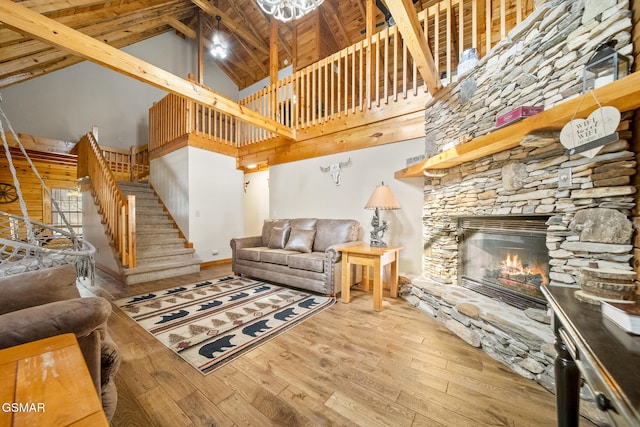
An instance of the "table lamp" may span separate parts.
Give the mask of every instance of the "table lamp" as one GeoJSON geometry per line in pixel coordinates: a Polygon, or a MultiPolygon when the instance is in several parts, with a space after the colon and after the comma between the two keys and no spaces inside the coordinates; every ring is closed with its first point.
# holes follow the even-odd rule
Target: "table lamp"
{"type": "Polygon", "coordinates": [[[380,221],[379,209],[390,210],[401,209],[389,186],[385,185],[383,182],[375,188],[364,209],[375,209],[375,212],[371,222],[373,228],[370,234],[370,245],[376,247],[387,247],[387,245],[382,239],[383,235],[388,229],[388,225],[387,221],[380,221]]]}

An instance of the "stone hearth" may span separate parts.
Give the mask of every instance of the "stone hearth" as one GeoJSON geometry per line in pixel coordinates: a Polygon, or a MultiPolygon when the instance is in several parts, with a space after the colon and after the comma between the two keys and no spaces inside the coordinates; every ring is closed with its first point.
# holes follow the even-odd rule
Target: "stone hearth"
{"type": "MultiPolygon", "coordinates": [[[[446,169],[425,173],[423,220],[424,250],[422,275],[415,277],[404,277],[401,284],[401,295],[471,345],[480,348],[521,375],[533,380],[554,392],[553,365],[555,353],[549,315],[546,310],[528,309],[523,311],[458,286],[458,247],[457,220],[462,216],[547,215],[546,244],[549,254],[549,286],[579,286],[581,269],[589,268],[609,269],[629,273],[633,256],[631,211],[635,206],[635,189],[630,180],[636,173],[636,155],[630,148],[632,111],[622,115],[618,140],[603,147],[595,157],[570,156],[559,140],[559,131],[538,133],[524,137],[519,147],[446,169]]],[[[532,15],[517,27],[467,74],[426,106],[426,153],[432,155],[495,129],[495,117],[520,105],[542,105],[549,108],[580,94],[583,66],[597,44],[615,37],[617,50],[624,54],[631,53],[629,1],[586,2],[577,0],[547,2],[538,6],[532,15]]],[[[582,405],[590,418],[597,422],[601,417],[592,406],[582,405]]],[[[592,399],[588,389],[583,389],[583,399],[592,399]]]]}

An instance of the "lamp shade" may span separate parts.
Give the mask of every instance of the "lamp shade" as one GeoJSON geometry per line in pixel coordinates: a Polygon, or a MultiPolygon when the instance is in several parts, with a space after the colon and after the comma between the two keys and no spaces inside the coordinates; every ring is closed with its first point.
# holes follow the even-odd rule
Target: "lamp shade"
{"type": "Polygon", "coordinates": [[[388,186],[383,183],[377,186],[365,206],[365,209],[370,209],[391,210],[400,209],[400,206],[393,194],[389,186],[388,186]]]}

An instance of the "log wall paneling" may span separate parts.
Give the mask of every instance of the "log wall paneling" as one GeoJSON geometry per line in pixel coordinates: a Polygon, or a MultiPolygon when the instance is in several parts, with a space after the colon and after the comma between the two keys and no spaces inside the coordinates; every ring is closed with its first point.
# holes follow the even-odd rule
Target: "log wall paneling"
{"type": "MultiPolygon", "coordinates": [[[[51,220],[51,203],[39,181],[24,157],[16,150],[12,150],[12,159],[30,220],[49,224],[51,220]]],[[[48,161],[32,160],[38,172],[49,189],[53,186],[59,188],[73,188],[76,184],[76,165],[58,164],[48,161]]],[[[9,161],[3,153],[0,157],[0,182],[14,185],[13,177],[9,168],[9,161]]],[[[0,210],[18,216],[23,216],[19,201],[0,205],[0,210]]]]}

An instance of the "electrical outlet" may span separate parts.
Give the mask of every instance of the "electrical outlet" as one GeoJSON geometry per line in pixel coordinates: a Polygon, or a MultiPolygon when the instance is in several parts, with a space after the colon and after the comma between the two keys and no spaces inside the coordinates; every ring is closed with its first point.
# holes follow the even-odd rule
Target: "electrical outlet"
{"type": "Polygon", "coordinates": [[[212,251],[212,255],[217,256],[215,255],[219,255],[219,250],[215,249],[212,251]]]}

